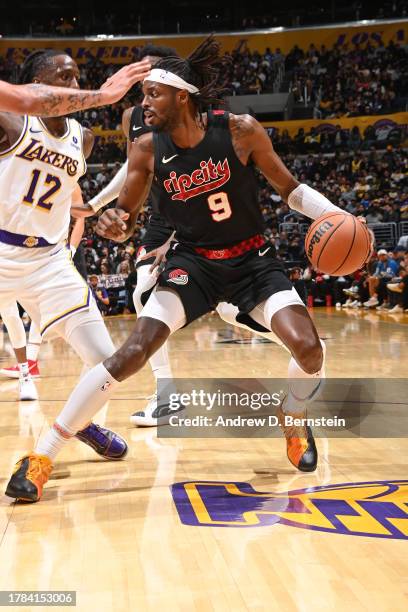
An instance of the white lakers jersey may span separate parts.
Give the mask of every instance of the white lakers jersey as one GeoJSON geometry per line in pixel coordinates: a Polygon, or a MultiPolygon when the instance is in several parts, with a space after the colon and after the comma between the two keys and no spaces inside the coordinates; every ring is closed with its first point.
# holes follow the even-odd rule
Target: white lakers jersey
{"type": "Polygon", "coordinates": [[[79,179],[86,172],[86,164],[83,153],[82,127],[75,119],[66,119],[66,133],[61,137],[55,137],[48,130],[40,118],[25,116],[24,121],[24,128],[17,142],[8,150],[0,152],[0,229],[14,233],[43,238],[54,245],[67,237],[69,228],[72,193],[79,179]]]}

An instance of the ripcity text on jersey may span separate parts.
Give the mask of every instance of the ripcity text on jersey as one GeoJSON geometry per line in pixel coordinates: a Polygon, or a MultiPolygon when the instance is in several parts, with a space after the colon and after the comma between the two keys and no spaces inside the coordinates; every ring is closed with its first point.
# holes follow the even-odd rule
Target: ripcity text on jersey
{"type": "Polygon", "coordinates": [[[24,128],[16,143],[8,149],[0,152],[0,189],[1,193],[0,222],[0,229],[12,233],[44,238],[49,244],[56,244],[67,237],[69,228],[72,193],[80,177],[86,172],[86,163],[83,153],[83,139],[82,128],[76,120],[69,118],[65,119],[66,130],[62,137],[53,136],[40,118],[24,116],[24,128]]]}
{"type": "Polygon", "coordinates": [[[207,127],[204,137],[197,146],[190,148],[181,148],[175,145],[167,132],[153,132],[154,152],[154,184],[157,195],[159,212],[176,231],[175,239],[184,244],[196,247],[222,248],[245,240],[264,231],[264,223],[258,201],[258,190],[255,169],[252,164],[243,165],[237,156],[233,146],[229,124],[229,113],[222,111],[212,111],[207,114],[207,127]]]}

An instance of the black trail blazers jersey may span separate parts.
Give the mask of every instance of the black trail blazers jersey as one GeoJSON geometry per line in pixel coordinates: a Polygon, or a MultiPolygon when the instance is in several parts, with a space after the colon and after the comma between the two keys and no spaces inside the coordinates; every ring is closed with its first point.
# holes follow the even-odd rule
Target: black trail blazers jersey
{"type": "Polygon", "coordinates": [[[153,133],[154,144],[155,172],[154,182],[158,196],[159,212],[176,231],[176,239],[184,244],[202,248],[220,249],[247,239],[264,231],[264,224],[257,197],[258,191],[255,171],[252,165],[244,166],[238,158],[233,147],[229,124],[229,113],[222,111],[208,112],[207,129],[203,140],[194,148],[180,148],[175,145],[168,134],[164,132],[153,133]]]}

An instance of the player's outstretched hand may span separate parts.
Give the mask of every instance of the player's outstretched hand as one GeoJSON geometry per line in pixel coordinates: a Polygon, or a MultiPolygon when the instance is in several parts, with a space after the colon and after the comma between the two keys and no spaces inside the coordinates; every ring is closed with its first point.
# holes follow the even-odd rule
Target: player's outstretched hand
{"type": "Polygon", "coordinates": [[[126,222],[129,218],[130,214],[120,208],[113,208],[105,211],[99,218],[96,228],[96,232],[103,237],[120,242],[126,239],[128,228],[126,222]]]}
{"type": "Polygon", "coordinates": [[[145,59],[141,61],[133,63],[122,68],[112,76],[108,78],[101,88],[108,97],[107,104],[113,103],[121,99],[133,85],[147,77],[150,72],[151,64],[145,59]]]}

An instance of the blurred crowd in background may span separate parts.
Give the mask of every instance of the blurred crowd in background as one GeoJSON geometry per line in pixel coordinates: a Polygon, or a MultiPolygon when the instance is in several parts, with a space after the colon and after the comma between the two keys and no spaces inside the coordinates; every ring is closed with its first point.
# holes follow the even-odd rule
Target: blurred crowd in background
{"type": "MultiPolygon", "coordinates": [[[[275,148],[297,180],[315,188],[343,209],[357,216],[364,216],[368,224],[388,223],[400,224],[408,221],[407,126],[385,118],[361,130],[356,126],[349,130],[334,124],[310,128],[300,127],[295,135],[276,126],[267,130],[275,148]]],[[[291,88],[298,101],[305,94],[313,100],[320,117],[327,119],[348,116],[382,114],[405,109],[408,78],[408,48],[391,43],[385,46],[381,44],[349,47],[343,46],[329,50],[311,45],[306,53],[296,47],[285,57],[279,49],[250,52],[243,44],[232,53],[221,78],[228,94],[262,93],[272,91],[279,66],[285,63],[285,74],[291,78],[291,88]]],[[[355,307],[364,303],[374,308],[406,308],[406,272],[408,240],[401,242],[397,257],[398,268],[382,276],[378,286],[369,277],[375,275],[376,258],[368,271],[343,280],[326,278],[308,267],[304,249],[304,235],[310,221],[293,213],[261,175],[259,175],[259,200],[267,228],[266,236],[297,283],[304,284],[304,296],[315,303],[330,303],[355,307]],[[387,285],[396,283],[399,287],[390,289],[387,285]]],[[[87,220],[82,246],[84,264],[99,305],[105,315],[133,311],[131,295],[136,282],[135,259],[145,233],[145,223],[150,213],[150,206],[148,201],[145,209],[139,217],[134,235],[126,245],[119,245],[102,239],[95,232],[96,219],[87,220]]],[[[113,131],[104,136],[97,135],[95,147],[88,162],[88,171],[81,181],[84,200],[88,201],[110,181],[126,158],[126,141],[113,132],[120,129],[123,110],[141,100],[140,89],[135,87],[122,101],[110,107],[88,110],[78,117],[85,126],[113,131]]],[[[80,67],[81,88],[95,88],[116,70],[117,66],[102,63],[92,58],[80,67]]],[[[0,60],[0,79],[15,81],[19,70],[14,62],[0,60]]],[[[393,251],[398,242],[396,233],[394,243],[377,241],[376,247],[393,251]]]]}
{"type": "MultiPolygon", "coordinates": [[[[318,49],[312,44],[306,52],[296,46],[285,56],[280,49],[259,51],[249,51],[244,42],[231,53],[224,53],[228,61],[220,76],[226,94],[241,95],[273,92],[276,78],[280,64],[284,64],[286,77],[296,100],[302,101],[305,96],[315,103],[319,118],[332,118],[387,114],[405,109],[408,92],[408,46],[391,42],[387,46],[383,44],[349,45],[336,46],[330,50],[322,46],[318,49]]],[[[91,110],[84,114],[84,120],[106,129],[116,129],[120,122],[123,109],[135,102],[140,96],[136,89],[119,103],[110,107],[91,110]]],[[[80,65],[80,82],[82,88],[92,88],[104,82],[118,68],[113,64],[107,64],[90,57],[88,62],[80,65]]],[[[12,59],[6,60],[0,58],[0,79],[9,81],[18,79],[18,66],[12,59]]],[[[136,51],[134,59],[139,59],[136,51]]]]}
{"type": "Polygon", "coordinates": [[[315,0],[311,3],[303,3],[296,0],[287,0],[284,4],[280,3],[267,4],[261,0],[252,0],[249,12],[246,0],[225,0],[221,3],[216,0],[194,0],[194,10],[186,10],[187,5],[184,0],[173,0],[169,3],[160,5],[157,10],[153,10],[150,4],[142,2],[135,3],[130,0],[123,0],[118,7],[109,0],[73,0],[68,4],[62,0],[55,0],[51,3],[42,3],[40,11],[38,0],[24,0],[24,11],[17,12],[12,4],[3,3],[0,35],[53,36],[78,36],[99,34],[110,35],[174,33],[249,30],[256,28],[293,27],[347,21],[406,17],[408,10],[407,0],[354,0],[348,3],[333,1],[315,0]]]}
{"type": "Polygon", "coordinates": [[[306,52],[296,47],[285,57],[286,70],[292,72],[293,76],[292,90],[297,100],[303,100],[306,91],[307,97],[316,103],[320,118],[329,118],[348,117],[391,113],[404,109],[408,86],[408,49],[404,46],[391,42],[386,46],[381,43],[376,45],[367,44],[362,47],[358,45],[350,46],[339,46],[329,50],[322,46],[319,50],[312,44],[306,52]]]}

